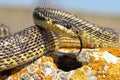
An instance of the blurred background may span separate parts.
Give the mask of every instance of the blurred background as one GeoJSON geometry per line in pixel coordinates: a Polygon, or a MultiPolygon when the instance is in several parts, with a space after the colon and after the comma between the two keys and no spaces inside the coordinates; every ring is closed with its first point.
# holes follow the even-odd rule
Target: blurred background
{"type": "Polygon", "coordinates": [[[34,25],[32,18],[32,14],[35,7],[38,6],[46,6],[54,8],[62,9],[72,13],[79,16],[80,17],[90,22],[101,26],[110,27],[116,29],[119,33],[120,31],[120,27],[119,29],[120,23],[120,1],[118,0],[0,0],[0,23],[3,23],[9,26],[11,32],[13,33],[25,28],[26,27],[30,27],[28,26],[34,25]]]}

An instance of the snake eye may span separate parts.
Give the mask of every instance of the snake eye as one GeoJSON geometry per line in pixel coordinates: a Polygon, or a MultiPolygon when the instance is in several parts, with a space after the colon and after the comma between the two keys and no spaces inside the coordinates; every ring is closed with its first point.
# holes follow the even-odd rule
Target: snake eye
{"type": "Polygon", "coordinates": [[[59,22],[55,21],[52,21],[52,24],[57,24],[59,22]]]}

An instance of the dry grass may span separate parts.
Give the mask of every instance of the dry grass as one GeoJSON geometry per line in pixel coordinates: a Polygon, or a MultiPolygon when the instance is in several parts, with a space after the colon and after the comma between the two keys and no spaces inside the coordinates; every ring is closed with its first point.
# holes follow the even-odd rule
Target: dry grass
{"type": "MultiPolygon", "coordinates": [[[[26,27],[31,26],[29,25],[34,25],[32,18],[32,13],[34,9],[12,9],[4,8],[0,8],[0,23],[3,23],[10,26],[10,29],[12,33],[20,30],[25,28],[26,27]]],[[[95,16],[83,14],[82,15],[80,14],[76,14],[78,15],[86,20],[88,20],[88,21],[99,25],[102,26],[110,27],[115,29],[119,31],[117,32],[120,32],[120,27],[119,29],[120,21],[120,17],[107,17],[103,16],[105,17],[99,16],[95,16]]]]}

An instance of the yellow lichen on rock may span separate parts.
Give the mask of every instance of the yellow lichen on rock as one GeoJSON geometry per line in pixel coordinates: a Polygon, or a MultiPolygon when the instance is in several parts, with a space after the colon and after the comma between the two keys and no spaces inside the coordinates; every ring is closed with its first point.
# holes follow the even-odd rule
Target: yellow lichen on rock
{"type": "Polygon", "coordinates": [[[102,52],[107,51],[116,56],[119,56],[120,58],[120,49],[118,48],[100,48],[101,53],[102,52]]]}
{"type": "MultiPolygon", "coordinates": [[[[12,80],[25,79],[34,79],[32,80],[37,79],[48,80],[52,80],[53,78],[53,76],[43,74],[42,71],[43,70],[39,68],[41,68],[41,66],[45,66],[46,65],[43,64],[50,63],[51,67],[51,68],[56,69],[57,68],[55,64],[53,63],[53,59],[50,57],[44,57],[44,56],[40,58],[28,66],[27,66],[24,68],[20,70],[18,70],[18,68],[13,69],[12,74],[7,78],[12,80]]],[[[48,67],[44,67],[46,68],[48,67]]]]}
{"type": "Polygon", "coordinates": [[[84,74],[85,73],[79,70],[73,70],[73,74],[70,79],[71,80],[88,80],[88,77],[84,74]]]}
{"type": "Polygon", "coordinates": [[[114,79],[115,80],[119,79],[120,80],[120,64],[113,64],[115,65],[110,65],[108,71],[105,73],[109,75],[106,75],[106,78],[114,79]]]}
{"type": "MultiPolygon", "coordinates": [[[[107,53],[107,49],[105,50],[101,49],[83,49],[81,53],[79,54],[78,55],[76,50],[70,51],[71,50],[61,52],[57,52],[50,54],[46,56],[41,57],[38,59],[34,61],[19,67],[12,69],[11,75],[7,76],[6,80],[89,80],[120,80],[120,57],[118,57],[108,52],[107,53]],[[72,64],[67,66],[69,67],[74,66],[79,64],[75,64],[75,62],[71,60],[75,60],[74,59],[74,58],[78,58],[77,61],[82,63],[82,66],[79,67],[68,71],[65,71],[59,68],[58,65],[61,66],[66,67],[67,65],[65,62],[70,62],[68,63],[72,64]],[[56,62],[59,61],[63,61],[60,63],[65,63],[63,64],[65,65],[61,64],[60,65],[56,62]],[[71,59],[69,57],[73,57],[71,59]],[[68,57],[67,56],[67,55],[70,56],[68,57]],[[65,52],[64,54],[62,53],[65,52]],[[72,55],[75,55],[73,56],[75,57],[72,56],[72,55]],[[70,53],[68,54],[66,53],[70,53]],[[63,59],[64,57],[64,61],[63,59]]],[[[3,79],[1,75],[0,75],[1,76],[0,78],[1,80],[3,79]]],[[[115,48],[114,50],[116,50],[115,48]]]]}
{"type": "Polygon", "coordinates": [[[102,70],[104,70],[104,66],[106,65],[105,61],[101,60],[100,60],[87,64],[92,68],[92,72],[96,75],[102,74],[102,70]]]}

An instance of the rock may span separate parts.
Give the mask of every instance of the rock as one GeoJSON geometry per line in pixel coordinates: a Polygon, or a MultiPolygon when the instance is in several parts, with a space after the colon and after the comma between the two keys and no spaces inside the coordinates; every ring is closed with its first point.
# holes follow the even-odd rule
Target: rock
{"type": "Polygon", "coordinates": [[[2,37],[10,35],[9,27],[7,25],[0,23],[0,38],[2,38],[2,37]]]}
{"type": "MultiPolygon", "coordinates": [[[[0,79],[13,80],[120,80],[120,50],[118,49],[104,48],[100,48],[102,49],[83,49],[81,53],[79,55],[78,52],[80,50],[67,50],[61,49],[56,52],[52,53],[49,53],[48,55],[40,57],[40,58],[36,60],[26,64],[23,66],[18,67],[13,69],[9,71],[11,74],[5,74],[5,71],[1,72],[1,76],[0,79]]],[[[8,71],[6,72],[8,73],[8,71]]]]}

